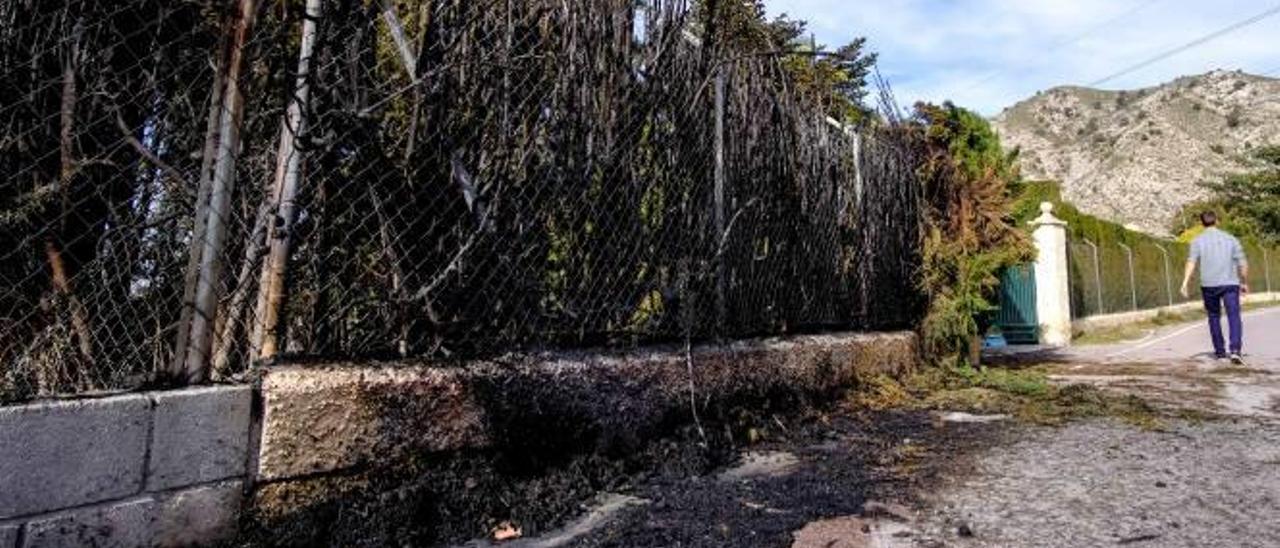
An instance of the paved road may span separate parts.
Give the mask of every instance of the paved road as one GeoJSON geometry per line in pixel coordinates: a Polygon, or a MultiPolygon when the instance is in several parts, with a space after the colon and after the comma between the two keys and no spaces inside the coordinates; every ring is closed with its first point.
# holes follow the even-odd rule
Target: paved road
{"type": "Polygon", "coordinates": [[[1214,359],[1207,326],[1203,320],[1156,329],[1139,340],[1103,345],[1075,346],[1063,349],[1023,348],[1011,347],[992,355],[993,361],[1011,359],[1016,363],[1052,363],[1051,378],[1066,383],[1087,383],[1119,389],[1170,405],[1272,419],[1280,418],[1280,306],[1244,313],[1245,335],[1244,348],[1247,367],[1237,367],[1214,359]]]}
{"type": "MultiPolygon", "coordinates": [[[[1112,362],[1165,362],[1174,363],[1186,361],[1205,362],[1212,359],[1212,347],[1207,325],[1201,319],[1193,323],[1163,328],[1155,331],[1142,340],[1108,345],[1074,348],[1068,354],[1074,357],[1112,362]]],[[[1270,308],[1245,313],[1244,320],[1245,329],[1244,350],[1249,365],[1280,373],[1280,308],[1270,308]]]]}
{"type": "Polygon", "coordinates": [[[1064,362],[1052,377],[1064,382],[1083,382],[1112,387],[1138,394],[1152,400],[1177,406],[1198,408],[1231,414],[1273,419],[1280,418],[1280,308],[1269,308],[1245,313],[1245,349],[1246,367],[1235,367],[1213,359],[1207,326],[1201,321],[1157,329],[1140,340],[1106,345],[1073,347],[1057,353],[1054,361],[1064,362]]]}

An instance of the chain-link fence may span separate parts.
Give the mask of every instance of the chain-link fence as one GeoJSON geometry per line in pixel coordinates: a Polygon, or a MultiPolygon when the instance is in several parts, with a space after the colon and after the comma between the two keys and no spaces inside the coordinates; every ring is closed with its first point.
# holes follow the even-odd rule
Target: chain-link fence
{"type": "MultiPolygon", "coordinates": [[[[1114,242],[1098,243],[1078,237],[1069,243],[1069,271],[1073,317],[1082,318],[1097,315],[1151,309],[1188,302],[1199,302],[1201,298],[1198,284],[1193,283],[1190,296],[1185,298],[1180,293],[1181,283],[1188,256],[1188,247],[1185,243],[1139,238],[1132,243],[1114,242]]],[[[1280,279],[1280,251],[1252,244],[1244,244],[1250,267],[1248,283],[1253,292],[1270,292],[1280,279]]]]}
{"type": "Polygon", "coordinates": [[[151,376],[153,364],[169,361],[182,292],[183,250],[189,245],[193,205],[188,183],[198,171],[213,72],[208,53],[217,49],[222,31],[197,4],[189,2],[53,2],[17,0],[0,3],[0,308],[0,395],[89,390],[143,382],[151,376]]]}
{"type": "Polygon", "coordinates": [[[618,345],[685,338],[735,337],[823,329],[879,329],[911,326],[920,313],[918,200],[914,157],[887,132],[853,130],[827,117],[836,99],[801,93],[781,57],[733,50],[708,37],[706,16],[685,3],[606,0],[503,2],[314,0],[267,2],[17,0],[0,4],[0,161],[6,177],[0,182],[0,399],[131,387],[153,381],[190,382],[232,374],[262,358],[275,356],[468,358],[542,346],[618,345]]]}

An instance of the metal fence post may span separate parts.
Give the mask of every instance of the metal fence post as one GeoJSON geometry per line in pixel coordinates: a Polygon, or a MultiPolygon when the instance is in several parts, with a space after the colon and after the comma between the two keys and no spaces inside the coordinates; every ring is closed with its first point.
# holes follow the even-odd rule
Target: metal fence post
{"type": "Polygon", "coordinates": [[[1106,311],[1103,300],[1103,289],[1100,271],[1100,259],[1097,245],[1085,237],[1082,241],[1091,248],[1093,257],[1094,269],[1095,285],[1097,292],[1098,313],[1100,314],[1106,311]]]}
{"type": "Polygon", "coordinates": [[[1264,258],[1263,265],[1265,281],[1265,288],[1268,293],[1272,292],[1270,269],[1269,251],[1266,247],[1262,247],[1263,257],[1264,258]]]}
{"type": "Polygon", "coordinates": [[[1133,260],[1133,251],[1131,247],[1119,241],[1118,245],[1125,250],[1129,275],[1131,298],[1131,309],[1136,311],[1138,309],[1136,293],[1136,279],[1133,260]]]}
{"type": "MultiPolygon", "coordinates": [[[[275,357],[279,351],[280,324],[285,295],[285,280],[297,211],[296,201],[302,168],[301,140],[307,128],[307,115],[310,93],[310,73],[311,59],[317,37],[317,23],[321,16],[322,0],[307,0],[294,87],[281,129],[274,186],[268,199],[275,220],[267,226],[266,244],[269,251],[263,262],[253,331],[251,337],[251,359],[267,359],[275,357]]],[[[219,353],[215,358],[215,372],[224,367],[225,353],[219,353]]],[[[404,40],[401,35],[396,42],[404,40]]]]}
{"type": "Polygon", "coordinates": [[[1166,292],[1169,306],[1174,306],[1174,299],[1172,291],[1171,271],[1169,255],[1167,250],[1163,245],[1157,244],[1153,244],[1162,254],[1163,259],[1164,277],[1166,288],[1166,292]]]}
{"type": "Polygon", "coordinates": [[[244,53],[256,12],[256,0],[240,0],[238,13],[231,28],[234,36],[230,45],[223,101],[219,124],[219,139],[213,171],[211,192],[206,217],[205,239],[191,244],[204,246],[200,258],[186,360],[182,371],[175,371],[175,377],[188,384],[202,383],[209,378],[215,321],[221,284],[219,277],[235,181],[244,103],[240,83],[244,63],[244,53]]]}
{"type": "Polygon", "coordinates": [[[724,150],[725,140],[725,80],[724,65],[716,67],[715,94],[715,126],[714,201],[713,208],[716,250],[715,260],[717,329],[723,331],[727,315],[726,290],[726,276],[723,257],[727,240],[724,205],[725,193],[725,154],[724,150]]]}
{"type": "Polygon", "coordinates": [[[855,181],[854,183],[856,204],[855,208],[861,206],[863,195],[862,156],[862,138],[860,133],[856,131],[852,133],[853,153],[853,160],[855,181]]]}

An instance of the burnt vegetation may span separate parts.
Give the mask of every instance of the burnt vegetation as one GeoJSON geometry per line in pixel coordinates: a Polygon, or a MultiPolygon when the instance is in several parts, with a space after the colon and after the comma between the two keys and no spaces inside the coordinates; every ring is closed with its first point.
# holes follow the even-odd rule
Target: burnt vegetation
{"type": "Polygon", "coordinates": [[[813,330],[910,328],[925,309],[915,280],[920,264],[920,147],[866,102],[875,57],[857,40],[831,55],[805,48],[802,22],[766,19],[760,3],[600,0],[477,3],[452,1],[14,1],[0,5],[0,306],[0,398],[225,378],[263,358],[321,356],[465,358],[541,346],[622,345],[687,338],[739,337],[813,330]]]}

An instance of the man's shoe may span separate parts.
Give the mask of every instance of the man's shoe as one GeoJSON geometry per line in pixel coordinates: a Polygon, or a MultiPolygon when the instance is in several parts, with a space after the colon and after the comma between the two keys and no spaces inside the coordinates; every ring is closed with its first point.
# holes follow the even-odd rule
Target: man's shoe
{"type": "Polygon", "coordinates": [[[1243,365],[1246,363],[1240,353],[1232,353],[1229,358],[1232,364],[1237,365],[1243,365]]]}

